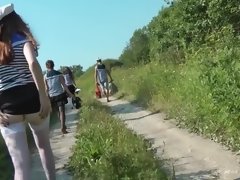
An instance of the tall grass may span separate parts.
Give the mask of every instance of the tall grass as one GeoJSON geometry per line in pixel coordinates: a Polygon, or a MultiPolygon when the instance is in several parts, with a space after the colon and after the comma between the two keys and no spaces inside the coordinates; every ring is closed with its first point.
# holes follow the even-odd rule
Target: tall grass
{"type": "Polygon", "coordinates": [[[155,180],[162,180],[166,179],[166,176],[160,168],[159,162],[154,157],[151,150],[151,145],[142,139],[142,138],[126,128],[124,124],[119,120],[115,119],[110,115],[108,110],[96,101],[88,100],[82,109],[78,132],[77,133],[77,139],[73,154],[70,162],[69,167],[73,174],[75,179],[109,179],[114,180],[123,179],[127,180],[134,179],[141,179],[146,180],[150,179],[155,180]]]}
{"type": "MultiPolygon", "coordinates": [[[[226,71],[227,66],[221,67],[222,66],[212,67],[214,71],[213,73],[210,67],[202,64],[200,60],[207,57],[211,60],[214,55],[216,59],[221,58],[223,63],[228,60],[229,56],[233,58],[234,54],[230,56],[227,50],[225,52],[220,50],[218,54],[211,51],[209,52],[203,49],[201,53],[199,51],[197,55],[192,55],[188,57],[188,61],[184,64],[176,65],[166,63],[164,64],[154,61],[146,65],[133,68],[116,68],[113,72],[113,77],[119,89],[119,95],[124,94],[126,98],[132,101],[137,102],[144,106],[153,110],[159,109],[167,113],[169,116],[177,119],[179,125],[186,127],[191,131],[202,134],[216,141],[223,143],[234,150],[240,150],[240,133],[238,129],[240,124],[238,120],[237,121],[239,113],[232,114],[228,109],[230,107],[234,108],[235,112],[237,112],[239,102],[236,99],[238,95],[232,92],[238,92],[237,74],[238,64],[235,69],[231,69],[229,75],[226,71]],[[227,95],[228,99],[220,99],[220,93],[227,95]],[[209,82],[208,79],[212,76],[213,82],[209,82]],[[212,75],[203,75],[207,72],[212,75]],[[231,81],[228,84],[223,83],[231,81]],[[218,92],[219,96],[216,95],[218,92]]],[[[239,57],[237,52],[231,52],[236,54],[234,58],[239,57]]]]}
{"type": "Polygon", "coordinates": [[[101,104],[94,99],[95,93],[94,94],[95,87],[93,66],[91,67],[81,77],[77,79],[77,83],[81,90],[80,94],[83,104],[80,115],[80,120],[76,138],[77,138],[72,157],[70,161],[69,168],[74,175],[74,179],[127,179],[151,179],[156,180],[160,179],[163,180],[167,178],[165,174],[161,169],[161,164],[157,157],[156,159],[151,150],[151,145],[140,136],[137,135],[133,132],[125,127],[124,123],[120,120],[112,117],[110,109],[101,105],[101,104]]]}

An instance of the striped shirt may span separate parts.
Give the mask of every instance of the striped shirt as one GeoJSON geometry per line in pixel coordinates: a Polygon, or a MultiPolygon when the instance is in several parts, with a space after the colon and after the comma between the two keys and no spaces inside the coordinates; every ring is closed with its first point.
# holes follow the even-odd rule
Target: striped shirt
{"type": "Polygon", "coordinates": [[[0,92],[8,89],[13,87],[25,85],[29,83],[35,82],[33,81],[32,75],[30,71],[28,63],[25,57],[23,52],[23,48],[26,42],[28,42],[25,37],[21,36],[22,35],[15,34],[12,39],[12,45],[14,56],[14,58],[9,64],[5,65],[0,65],[0,92]]]}

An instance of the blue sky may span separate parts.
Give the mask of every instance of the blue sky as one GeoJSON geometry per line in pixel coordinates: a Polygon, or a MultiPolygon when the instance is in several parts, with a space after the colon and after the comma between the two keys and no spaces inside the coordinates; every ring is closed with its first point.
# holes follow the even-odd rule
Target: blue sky
{"type": "Polygon", "coordinates": [[[1,0],[0,5],[11,3],[15,4],[15,9],[30,26],[30,27],[40,44],[40,47],[38,59],[44,71],[45,68],[45,62],[48,58],[54,60],[56,67],[68,65],[76,65],[80,64],[85,69],[94,64],[96,59],[99,57],[103,59],[108,58],[118,58],[135,30],[148,24],[154,16],[156,16],[163,5],[163,0],[67,0],[41,0],[37,1],[17,0],[7,1],[9,0],[1,0]]]}

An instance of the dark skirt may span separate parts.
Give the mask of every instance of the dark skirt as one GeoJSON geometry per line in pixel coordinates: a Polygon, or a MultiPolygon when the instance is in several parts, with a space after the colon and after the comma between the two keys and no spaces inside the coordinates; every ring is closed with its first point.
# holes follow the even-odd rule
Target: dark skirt
{"type": "Polygon", "coordinates": [[[67,96],[65,92],[61,94],[56,96],[50,97],[50,100],[53,108],[57,106],[57,107],[62,106],[63,106],[68,103],[67,96]]]}
{"type": "Polygon", "coordinates": [[[20,86],[13,87],[4,91],[0,92],[0,108],[3,113],[5,113],[15,115],[20,115],[36,113],[40,111],[40,105],[39,94],[37,89],[35,83],[28,83],[28,84],[20,86]]]}

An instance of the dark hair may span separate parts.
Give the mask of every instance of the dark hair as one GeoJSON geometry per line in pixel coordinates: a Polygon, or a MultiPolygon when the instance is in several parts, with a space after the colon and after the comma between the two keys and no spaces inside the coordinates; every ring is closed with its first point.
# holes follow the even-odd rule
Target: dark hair
{"type": "Polygon", "coordinates": [[[69,67],[65,67],[64,71],[62,72],[65,74],[69,74],[70,77],[73,81],[74,79],[74,77],[72,72],[70,68],[69,67]]]}
{"type": "Polygon", "coordinates": [[[54,67],[54,62],[51,60],[47,60],[46,63],[46,67],[50,69],[53,69],[54,67]]]}
{"type": "Polygon", "coordinates": [[[102,60],[101,59],[97,59],[97,62],[102,62],[102,60]]]}
{"type": "Polygon", "coordinates": [[[14,56],[11,44],[11,40],[12,36],[16,33],[18,33],[24,36],[30,41],[31,41],[35,49],[37,49],[38,45],[37,41],[36,41],[31,32],[29,27],[15,11],[13,11],[13,12],[6,16],[1,20],[0,21],[0,64],[8,64],[13,60],[14,56]]]}

